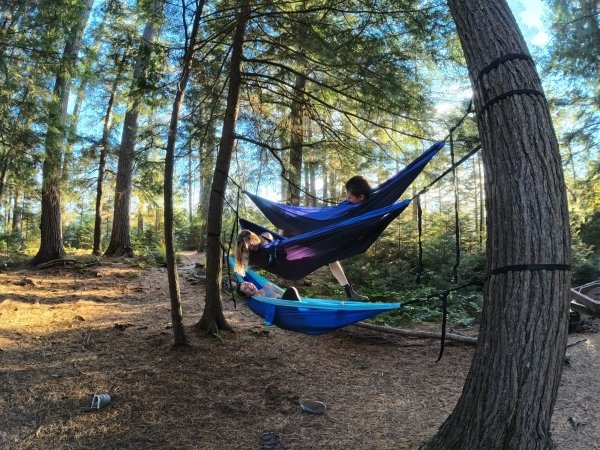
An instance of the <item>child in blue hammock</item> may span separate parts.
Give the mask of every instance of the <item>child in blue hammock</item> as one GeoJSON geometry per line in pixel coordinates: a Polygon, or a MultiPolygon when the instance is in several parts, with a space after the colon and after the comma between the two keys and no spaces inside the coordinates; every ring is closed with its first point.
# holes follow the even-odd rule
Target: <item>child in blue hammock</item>
{"type": "MultiPolygon", "coordinates": [[[[264,233],[260,236],[249,230],[241,230],[237,238],[235,257],[236,262],[234,270],[241,275],[245,275],[245,270],[249,263],[249,252],[258,250],[261,246],[273,241],[273,236],[269,233],[264,233]]],[[[370,198],[372,189],[369,183],[364,177],[358,175],[349,179],[345,185],[347,200],[353,204],[359,204],[365,202],[370,198]]],[[[339,260],[329,264],[329,268],[336,279],[343,289],[347,300],[364,301],[368,301],[369,298],[356,292],[348,281],[339,260]]]]}
{"type": "Polygon", "coordinates": [[[242,281],[236,285],[236,292],[242,297],[251,297],[255,295],[272,298],[279,298],[287,300],[295,300],[299,301],[301,298],[298,291],[295,287],[291,287],[282,292],[281,289],[269,283],[265,285],[262,289],[258,289],[252,282],[242,281]]]}

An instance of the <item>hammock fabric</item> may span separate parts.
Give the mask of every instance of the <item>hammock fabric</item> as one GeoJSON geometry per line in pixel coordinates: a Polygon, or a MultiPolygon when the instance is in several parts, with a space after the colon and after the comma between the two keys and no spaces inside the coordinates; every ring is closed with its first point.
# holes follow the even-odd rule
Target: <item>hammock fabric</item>
{"type": "Polygon", "coordinates": [[[335,206],[317,207],[295,206],[274,202],[250,193],[245,192],[275,227],[283,230],[284,234],[293,236],[304,233],[351,218],[356,217],[392,204],[398,200],[427,164],[446,143],[441,141],[436,143],[407,166],[391,178],[373,189],[370,199],[360,204],[353,204],[346,200],[335,206]]]}
{"type": "MultiPolygon", "coordinates": [[[[400,308],[402,303],[371,303],[309,298],[302,297],[300,301],[295,301],[264,297],[255,295],[247,298],[247,304],[251,310],[265,320],[265,325],[273,325],[286,330],[312,335],[320,335],[374,316],[383,312],[400,308]]],[[[242,277],[236,273],[237,282],[246,281],[251,282],[260,289],[267,284],[283,292],[283,290],[252,270],[246,270],[246,276],[242,277]]],[[[232,257],[229,258],[230,265],[234,266],[234,261],[232,257]]]]}
{"type": "Polygon", "coordinates": [[[263,227],[240,218],[240,226],[258,234],[267,231],[274,235],[274,241],[261,247],[256,251],[250,252],[250,265],[264,269],[283,278],[291,280],[297,280],[311,273],[320,267],[330,263],[364,253],[381,234],[390,223],[410,204],[410,199],[374,211],[305,233],[289,238],[281,236],[263,227]]]}

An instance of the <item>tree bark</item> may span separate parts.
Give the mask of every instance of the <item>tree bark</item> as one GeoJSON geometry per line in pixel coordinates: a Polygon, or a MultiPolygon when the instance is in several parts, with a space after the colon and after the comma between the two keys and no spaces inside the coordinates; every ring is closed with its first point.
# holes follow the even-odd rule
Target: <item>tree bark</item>
{"type": "Polygon", "coordinates": [[[291,124],[290,145],[291,146],[289,159],[290,163],[289,176],[290,183],[289,190],[290,197],[288,202],[292,205],[300,205],[300,193],[303,153],[304,131],[303,123],[304,113],[304,96],[303,92],[306,85],[306,78],[298,73],[295,80],[293,98],[291,106],[290,119],[291,124]]]}
{"type": "Polygon", "coordinates": [[[188,29],[185,30],[186,40],[186,48],[181,63],[181,73],[173,105],[166,150],[164,177],[165,182],[164,191],[164,228],[167,269],[171,307],[171,312],[175,347],[187,345],[188,341],[183,324],[183,317],[175,255],[174,234],[173,182],[175,167],[175,148],[179,115],[190,74],[191,64],[195,49],[200,20],[204,3],[200,2],[196,6],[190,37],[187,41],[188,29]]]}
{"type": "Polygon", "coordinates": [[[250,11],[249,6],[245,3],[241,6],[232,46],[227,103],[216,165],[211,188],[207,227],[206,264],[206,299],[204,313],[197,327],[211,335],[221,330],[227,330],[231,329],[224,316],[221,302],[222,264],[220,238],[222,230],[224,198],[235,137],[235,128],[239,106],[239,95],[241,84],[241,64],[246,23],[249,19],[250,11]]]}
{"type": "Polygon", "coordinates": [[[200,187],[198,209],[198,219],[199,227],[197,239],[197,252],[203,252],[206,248],[206,232],[208,212],[210,189],[214,163],[214,153],[213,146],[216,140],[213,137],[212,127],[206,138],[205,151],[200,150],[200,187]]]}
{"type": "Polygon", "coordinates": [[[104,256],[112,257],[125,256],[130,257],[134,256],[130,233],[130,207],[133,178],[134,153],[138,132],[138,125],[141,105],[143,98],[143,89],[139,89],[143,82],[152,50],[152,44],[158,32],[157,22],[155,16],[162,10],[163,0],[153,0],[152,11],[157,14],[152,14],[145,26],[136,63],[134,69],[128,108],[125,116],[118,159],[114,204],[113,223],[110,241],[104,256]]]}
{"type": "MultiPolygon", "coordinates": [[[[63,185],[71,176],[71,169],[73,158],[73,147],[77,139],[77,134],[80,114],[83,103],[86,97],[86,93],[89,82],[92,77],[92,71],[91,70],[84,70],[80,78],[80,83],[77,92],[73,112],[71,115],[67,131],[67,144],[65,148],[65,153],[63,157],[62,172],[62,179],[63,185]]],[[[97,52],[103,36],[106,23],[108,17],[108,13],[105,9],[100,23],[97,27],[94,36],[94,40],[91,46],[92,51],[97,52]]]]}
{"type": "Polygon", "coordinates": [[[13,211],[12,233],[14,238],[21,239],[21,228],[23,211],[21,205],[21,200],[22,196],[18,187],[17,187],[14,194],[13,211]]]}
{"type": "Polygon", "coordinates": [[[117,65],[117,72],[113,81],[106,110],[103,126],[103,132],[99,159],[96,191],[95,210],[95,218],[92,255],[101,255],[100,245],[101,246],[103,196],[103,192],[106,164],[106,159],[108,154],[110,133],[112,126],[113,111],[117,90],[121,80],[121,75],[126,58],[126,53],[124,52],[120,61],[117,65]]]}
{"type": "Polygon", "coordinates": [[[522,59],[512,59],[493,68],[478,81],[478,74],[493,61],[505,55],[529,53],[505,0],[448,0],[465,55],[473,88],[479,131],[482,141],[487,209],[487,269],[490,274],[485,285],[481,327],[477,346],[463,392],[453,412],[424,449],[525,449],[532,450],[553,448],[550,432],[550,423],[562,371],[567,334],[570,271],[550,267],[546,270],[518,269],[494,274],[492,270],[515,265],[544,264],[569,265],[570,259],[568,215],[565,188],[558,147],[546,101],[541,95],[515,93],[484,108],[489,101],[509,91],[529,89],[542,92],[541,84],[532,62],[522,59]]]}
{"type": "Polygon", "coordinates": [[[41,219],[40,225],[41,233],[41,241],[39,250],[30,263],[35,265],[52,260],[63,258],[65,254],[62,235],[61,198],[60,194],[62,174],[62,155],[66,134],[67,110],[69,98],[72,68],[75,64],[81,41],[93,4],[93,0],[84,0],[82,7],[82,12],[77,22],[72,29],[64,49],[61,65],[56,77],[53,94],[53,98],[48,106],[48,122],[45,140],[45,157],[43,165],[42,186],[41,219]]]}

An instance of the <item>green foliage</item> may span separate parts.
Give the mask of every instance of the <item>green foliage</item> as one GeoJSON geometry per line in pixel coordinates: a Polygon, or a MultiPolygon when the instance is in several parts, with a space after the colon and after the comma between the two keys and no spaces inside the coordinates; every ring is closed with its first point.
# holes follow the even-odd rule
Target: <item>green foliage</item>
{"type": "MultiPolygon", "coordinates": [[[[399,309],[383,314],[371,319],[371,323],[398,326],[426,322],[439,322],[443,314],[443,304],[441,296],[442,292],[429,287],[421,287],[412,291],[400,292],[383,292],[385,296],[396,301],[405,302],[413,302],[399,309]]],[[[447,309],[449,322],[456,326],[470,326],[478,324],[480,319],[483,298],[481,292],[465,290],[451,293],[448,298],[448,304],[447,309]]]]}
{"type": "Polygon", "coordinates": [[[592,246],[596,254],[600,255],[600,210],[593,213],[580,227],[580,235],[582,242],[591,246],[592,246]]]}
{"type": "Polygon", "coordinates": [[[555,36],[550,43],[550,57],[547,63],[546,73],[555,84],[558,95],[553,95],[551,101],[555,111],[559,116],[559,138],[570,151],[569,160],[575,155],[578,165],[587,160],[596,160],[600,146],[600,114],[599,103],[600,87],[599,83],[600,25],[597,0],[551,0],[552,26],[555,36]]]}
{"type": "Polygon", "coordinates": [[[154,229],[147,229],[140,235],[134,234],[132,237],[132,242],[136,253],[137,261],[143,266],[152,266],[150,267],[166,266],[166,252],[162,233],[154,229]]]}
{"type": "Polygon", "coordinates": [[[65,247],[70,247],[76,249],[91,249],[93,241],[94,221],[94,217],[90,214],[81,217],[80,220],[74,221],[65,226],[63,230],[63,239],[65,247]]]}

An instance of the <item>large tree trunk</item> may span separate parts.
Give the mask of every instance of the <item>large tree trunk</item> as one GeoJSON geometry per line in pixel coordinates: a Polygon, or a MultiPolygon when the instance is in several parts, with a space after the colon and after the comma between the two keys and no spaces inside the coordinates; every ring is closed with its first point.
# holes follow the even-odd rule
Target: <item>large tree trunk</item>
{"type": "Polygon", "coordinates": [[[457,406],[426,448],[449,450],[527,449],[532,450],[553,448],[549,428],[561,375],[567,336],[570,272],[565,269],[570,262],[568,214],[560,156],[546,101],[541,95],[514,93],[497,102],[484,106],[498,96],[516,90],[543,90],[532,62],[522,59],[515,59],[499,64],[477,81],[479,72],[497,58],[512,54],[527,54],[526,46],[505,0],[448,0],[457,28],[472,81],[480,135],[482,140],[487,208],[487,269],[490,274],[484,288],[484,303],[480,333],[471,368],[457,406]],[[525,269],[513,266],[532,264],[564,265],[562,269],[550,266],[525,269]],[[493,272],[511,266],[510,270],[493,272]]]}
{"type": "Polygon", "coordinates": [[[224,199],[235,137],[235,128],[239,105],[239,93],[241,85],[241,66],[245,29],[250,13],[249,7],[245,3],[241,8],[232,45],[232,52],[229,78],[228,95],[223,127],[211,189],[207,227],[206,266],[206,300],[203,315],[197,326],[211,335],[221,330],[231,329],[223,314],[221,301],[222,265],[220,238],[222,230],[224,199]]]}
{"type": "Polygon", "coordinates": [[[143,89],[139,89],[143,82],[146,69],[149,64],[152,51],[152,44],[158,32],[156,16],[162,10],[163,0],[153,0],[151,16],[145,26],[136,63],[134,69],[128,108],[125,116],[118,159],[114,204],[113,223],[110,241],[104,256],[112,257],[125,256],[134,257],[130,233],[130,207],[133,178],[134,154],[138,133],[138,125],[141,105],[143,100],[143,89]]]}
{"type": "MultiPolygon", "coordinates": [[[[171,310],[174,339],[174,347],[186,345],[188,341],[183,324],[183,317],[175,255],[174,236],[173,182],[175,167],[175,148],[179,115],[190,74],[191,64],[195,49],[201,15],[204,3],[200,2],[196,7],[191,33],[188,41],[186,38],[186,48],[181,63],[181,74],[173,104],[166,150],[164,177],[165,181],[164,192],[164,211],[166,259],[171,303],[171,310]]],[[[186,37],[189,30],[185,29],[186,37]]]]}
{"type": "Polygon", "coordinates": [[[82,6],[82,12],[77,24],[72,29],[64,50],[59,72],[56,77],[52,99],[48,107],[48,122],[45,141],[45,156],[43,168],[41,214],[41,241],[39,251],[30,263],[35,265],[55,259],[63,258],[65,254],[62,235],[61,212],[61,198],[60,194],[62,174],[62,155],[66,134],[67,112],[70,90],[71,76],[77,57],[83,33],[85,29],[94,0],[85,0],[82,6]]]}

